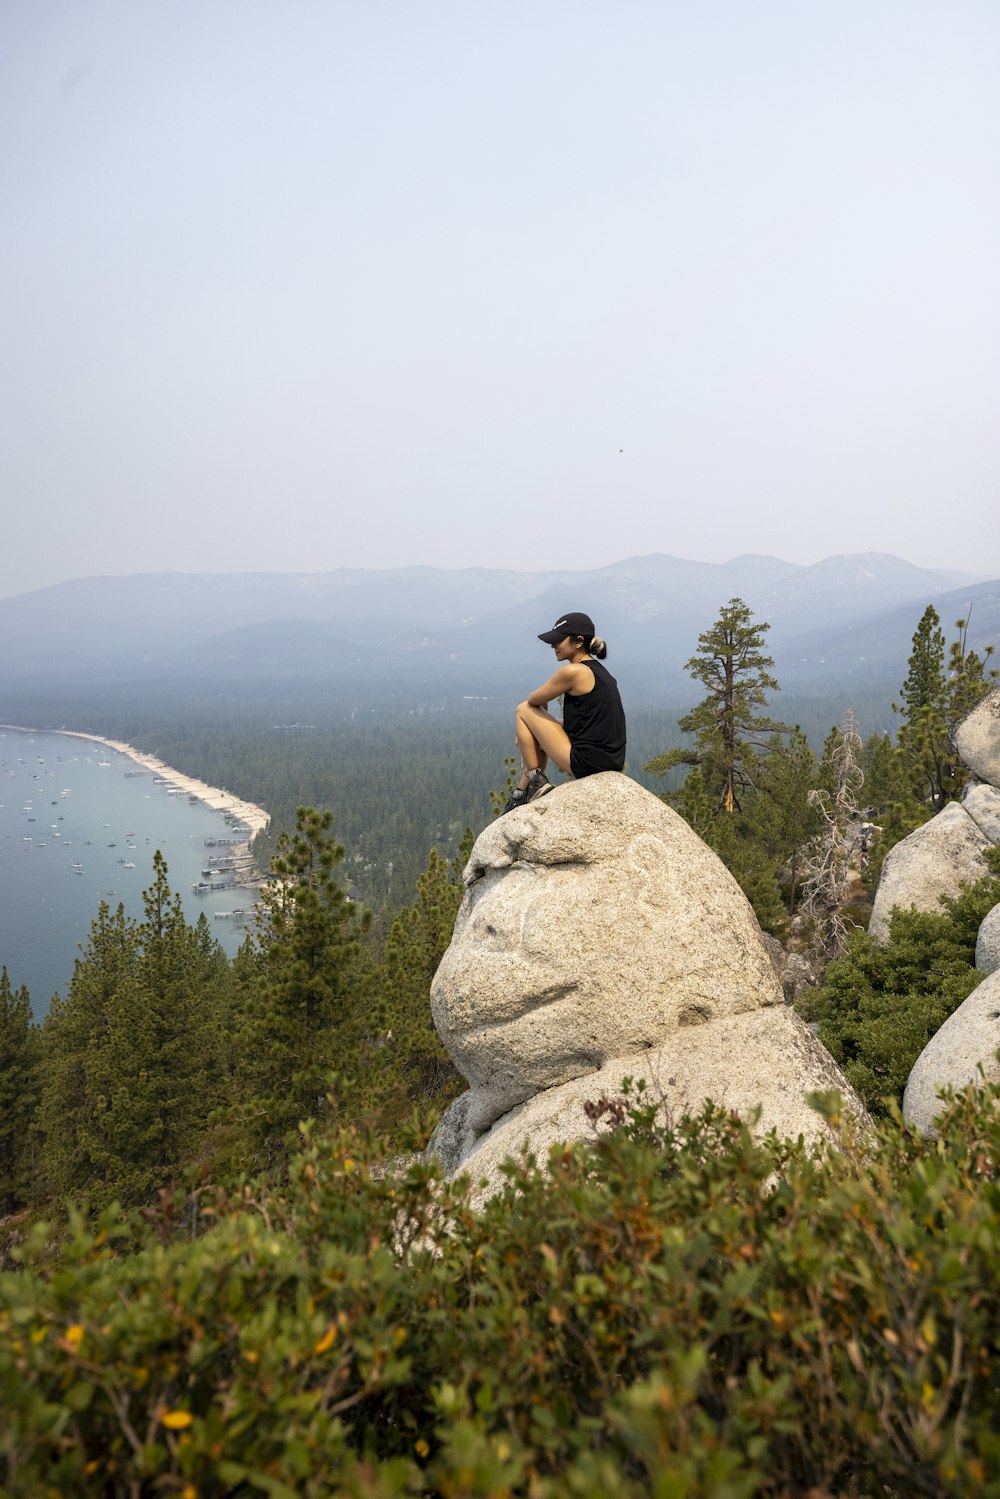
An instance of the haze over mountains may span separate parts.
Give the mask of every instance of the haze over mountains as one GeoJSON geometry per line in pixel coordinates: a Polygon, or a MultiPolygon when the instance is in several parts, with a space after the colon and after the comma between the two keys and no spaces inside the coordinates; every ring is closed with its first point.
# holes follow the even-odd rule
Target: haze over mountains
{"type": "Polygon", "coordinates": [[[866,553],[831,557],[808,567],[748,554],[718,565],[659,555],[630,558],[593,571],[448,570],[420,567],[381,571],[342,569],[323,574],[155,574],[83,579],[0,600],[0,690],[44,684],[167,680],[334,678],[387,690],[404,678],[436,690],[489,693],[542,678],[550,662],[535,637],[568,608],[586,608],[609,643],[609,661],[641,698],[677,689],[698,638],[735,594],[772,626],[769,641],[783,688],[826,696],[843,678],[868,685],[885,680],[898,684],[920,612],[932,601],[948,634],[955,619],[972,614],[968,641],[977,648],[1000,641],[1000,582],[951,571],[920,568],[890,554],[866,553]]]}

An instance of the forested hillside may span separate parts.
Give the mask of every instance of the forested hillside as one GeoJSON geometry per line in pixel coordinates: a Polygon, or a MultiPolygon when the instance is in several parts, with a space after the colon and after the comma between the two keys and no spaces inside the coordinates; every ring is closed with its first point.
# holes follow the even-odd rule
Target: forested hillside
{"type": "MultiPolygon", "coordinates": [[[[408,904],[370,911],[344,892],[355,874],[396,865],[390,845],[345,859],[332,811],[301,807],[276,845],[257,928],[229,963],[203,919],[188,925],[157,855],[141,921],[101,906],[67,992],[36,1027],[27,996],[0,971],[0,1272],[0,1474],[10,1495],[316,1495],[643,1495],[667,1476],[675,1494],[984,1493],[995,1446],[996,1295],[996,1205],[990,1195],[1000,1159],[995,1092],[956,1099],[930,1144],[901,1130],[897,1099],[917,1053],[978,980],[972,957],[981,916],[1000,900],[1000,865],[935,915],[896,914],[880,947],[858,925],[884,849],[961,790],[966,773],[948,746],[947,721],[989,688],[990,666],[924,611],[900,691],[898,740],[859,733],[848,711],[815,753],[805,733],[780,719],[764,624],[732,598],[687,662],[701,695],[668,738],[655,718],[638,722],[655,750],[645,770],[729,866],[767,927],[816,964],[819,981],[802,1005],[882,1125],[864,1141],[843,1133],[836,1098],[817,1099],[842,1145],[818,1162],[795,1142],[755,1141],[744,1124],[707,1104],[699,1117],[666,1124],[643,1098],[593,1102],[618,1128],[539,1166],[511,1167],[510,1187],[482,1212],[413,1152],[463,1085],[429,1020],[428,986],[452,933],[473,828],[442,822],[447,787],[482,798],[468,768],[485,745],[503,767],[504,737],[488,713],[458,732],[442,714],[310,728],[256,724],[231,705],[226,735],[213,736],[193,710],[182,729],[149,713],[145,733],[176,736],[169,756],[292,802],[301,789],[324,783],[358,825],[389,803],[401,839],[429,826],[457,857],[430,848],[408,904]],[[850,832],[877,810],[882,837],[865,851],[850,832]]],[[[116,731],[140,739],[141,708],[105,705],[116,731]]]]}
{"type": "MultiPolygon", "coordinates": [[[[347,696],[328,682],[246,684],[221,692],[176,682],[151,684],[138,680],[124,688],[108,684],[8,692],[3,717],[36,727],[68,727],[117,739],[154,754],[175,769],[231,791],[266,808],[272,817],[272,836],[261,844],[260,856],[265,863],[277,832],[291,830],[298,805],[328,807],[347,850],[350,875],[372,907],[399,906],[410,899],[432,844],[452,853],[464,827],[482,828],[490,816],[489,791],[505,784],[505,759],[513,754],[513,688],[509,703],[440,696],[421,698],[416,689],[390,700],[347,696]]],[[[893,728],[890,691],[855,697],[775,696],[776,712],[802,728],[817,752],[848,704],[854,706],[866,737],[893,728]]],[[[685,696],[652,709],[632,706],[622,674],[629,733],[628,772],[653,790],[663,785],[643,768],[654,755],[682,741],[677,721],[695,694],[689,683],[685,696]]],[[[541,681],[549,665],[543,654],[536,676],[541,681]]],[[[537,683],[529,678],[521,695],[537,683]]]]}

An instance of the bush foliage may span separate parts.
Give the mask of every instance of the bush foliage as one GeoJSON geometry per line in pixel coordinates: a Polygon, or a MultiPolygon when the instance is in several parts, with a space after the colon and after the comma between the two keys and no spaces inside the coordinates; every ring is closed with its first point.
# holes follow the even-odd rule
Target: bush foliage
{"type": "Polygon", "coordinates": [[[890,918],[888,939],[883,945],[860,930],[851,936],[845,956],[827,966],[822,986],[802,1002],[805,1018],[819,1022],[818,1034],[870,1109],[882,1111],[886,1096],[900,1100],[911,1069],[932,1036],[985,976],[974,967],[977,930],[988,911],[1000,901],[1000,850],[988,850],[985,857],[992,872],[953,898],[943,896],[940,914],[895,910],[890,918]]]}
{"type": "MultiPolygon", "coordinates": [[[[58,1255],[41,1228],[22,1249],[22,1268],[0,1277],[0,1461],[5,1494],[103,1496],[400,1496],[687,1496],[1000,1494],[1000,1445],[995,1422],[1000,1303],[1000,1118],[997,1089],[954,1099],[932,1145],[887,1122],[875,1138],[814,1158],[798,1143],[754,1139],[744,1124],[711,1107],[671,1130],[641,1108],[591,1146],[554,1151],[545,1170],[527,1159],[480,1214],[471,1212],[464,1187],[442,1183],[423,1161],[385,1172],[369,1139],[345,1129],[306,1141],[285,1187],[191,1204],[165,1194],[157,1211],[78,1222],[58,1255]]],[[[824,1108],[839,1131],[833,1099],[824,1108]]]]}

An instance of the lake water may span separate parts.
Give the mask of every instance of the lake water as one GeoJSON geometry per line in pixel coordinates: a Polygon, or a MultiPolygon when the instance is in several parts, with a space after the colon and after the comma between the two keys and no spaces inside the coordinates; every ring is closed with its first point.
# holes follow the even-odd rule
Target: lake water
{"type": "Polygon", "coordinates": [[[0,965],[5,965],[14,988],[27,984],[35,1017],[42,1019],[56,990],[64,994],[79,952],[102,899],[136,917],[143,915],[142,891],[152,884],[154,852],[160,850],[167,862],[171,889],[181,894],[186,917],[193,922],[204,910],[216,939],[231,956],[247,933],[230,919],[215,919],[215,913],[253,906],[254,892],[239,887],[197,896],[192,889],[213,855],[225,856],[230,850],[206,848],[206,838],[234,836],[220,813],[181,794],[173,796],[127,756],[90,741],[58,735],[0,730],[0,965]]]}

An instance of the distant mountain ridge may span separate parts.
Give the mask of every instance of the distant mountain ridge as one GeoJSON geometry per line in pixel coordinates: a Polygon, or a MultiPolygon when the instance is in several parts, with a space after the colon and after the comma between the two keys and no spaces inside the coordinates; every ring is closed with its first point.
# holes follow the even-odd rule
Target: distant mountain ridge
{"type": "Polygon", "coordinates": [[[86,680],[199,676],[354,676],[377,685],[382,676],[423,675],[468,691],[482,680],[540,679],[548,663],[535,637],[568,608],[586,608],[609,643],[610,659],[645,693],[683,676],[683,665],[728,598],[739,595],[768,624],[779,680],[857,673],[877,677],[904,664],[919,613],[933,601],[946,628],[973,603],[971,645],[1000,640],[1000,582],[944,569],[923,569],[888,553],[836,555],[808,567],[750,553],[719,564],[695,562],[661,554],[633,557],[590,571],[408,568],[378,571],[345,568],[322,574],[152,574],[74,580],[0,601],[0,689],[36,678],[86,680]]]}

